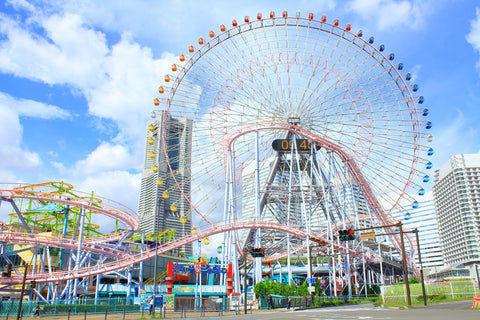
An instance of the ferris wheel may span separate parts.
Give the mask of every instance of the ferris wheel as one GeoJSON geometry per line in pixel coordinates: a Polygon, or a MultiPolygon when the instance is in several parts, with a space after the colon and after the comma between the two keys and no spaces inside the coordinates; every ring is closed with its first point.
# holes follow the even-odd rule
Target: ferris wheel
{"type": "MultiPolygon", "coordinates": [[[[303,18],[298,12],[292,16],[285,11],[279,16],[272,12],[266,18],[259,13],[255,19],[245,17],[242,23],[233,19],[231,26],[221,25],[218,32],[210,31],[205,38],[200,37],[196,46],[190,46],[186,55],[182,54],[159,88],[159,95],[154,101],[162,115],[158,121],[162,123],[161,141],[170,174],[191,208],[190,213],[197,228],[248,220],[259,220],[288,224],[315,234],[332,235],[334,229],[359,220],[383,223],[391,222],[389,212],[399,206],[400,200],[425,193],[423,184],[429,180],[428,170],[433,166],[428,158],[434,151],[423,143],[433,138],[429,133],[428,109],[423,107],[424,98],[418,94],[418,85],[410,82],[412,76],[386,47],[359,31],[354,32],[349,24],[341,25],[338,20],[328,21],[325,15],[316,20],[312,13],[303,18]],[[178,179],[181,170],[186,172],[178,179]]],[[[294,240],[278,232],[267,231],[255,236],[255,230],[236,234],[237,246],[258,245],[258,241],[269,244],[270,254],[279,256],[302,248],[303,239],[294,240]]]]}

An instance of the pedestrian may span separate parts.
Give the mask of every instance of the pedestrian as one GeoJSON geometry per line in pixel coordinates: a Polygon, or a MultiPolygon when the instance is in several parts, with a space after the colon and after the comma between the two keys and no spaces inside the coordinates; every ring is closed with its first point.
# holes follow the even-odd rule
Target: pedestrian
{"type": "Polygon", "coordinates": [[[287,297],[287,310],[289,310],[291,306],[291,299],[288,295],[287,297]]]}
{"type": "Polygon", "coordinates": [[[154,300],[153,296],[152,296],[149,303],[149,313],[150,315],[154,313],[154,300]]]}
{"type": "Polygon", "coordinates": [[[268,305],[268,309],[273,309],[273,300],[271,296],[271,294],[269,294],[267,300],[268,305]]]}
{"type": "Polygon", "coordinates": [[[40,313],[40,304],[38,301],[35,307],[34,313],[34,317],[35,316],[39,317],[40,313]]]}

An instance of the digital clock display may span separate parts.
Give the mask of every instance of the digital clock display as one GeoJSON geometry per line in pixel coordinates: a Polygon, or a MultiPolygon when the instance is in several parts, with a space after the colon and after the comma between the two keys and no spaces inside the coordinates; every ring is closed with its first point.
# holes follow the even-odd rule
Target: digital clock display
{"type": "MultiPolygon", "coordinates": [[[[275,151],[282,152],[291,151],[292,149],[292,140],[290,139],[275,139],[272,143],[272,147],[275,151]]],[[[308,151],[310,151],[311,147],[311,145],[308,141],[307,139],[297,139],[295,140],[296,144],[296,150],[303,152],[308,151]]],[[[316,150],[321,149],[319,148],[321,147],[317,146],[316,150]]]]}

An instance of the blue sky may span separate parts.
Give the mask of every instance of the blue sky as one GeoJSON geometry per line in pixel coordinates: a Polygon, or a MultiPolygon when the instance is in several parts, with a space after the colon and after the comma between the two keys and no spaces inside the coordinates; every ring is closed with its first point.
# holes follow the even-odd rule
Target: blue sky
{"type": "Polygon", "coordinates": [[[259,11],[266,17],[272,9],[279,15],[284,9],[292,13],[298,10],[305,16],[312,11],[317,19],[325,14],[330,22],[337,17],[342,25],[350,23],[353,30],[363,29],[365,36],[372,35],[412,72],[429,109],[435,139],[431,146],[437,151],[432,160],[437,167],[445,163],[450,155],[462,153],[477,153],[480,149],[479,121],[480,117],[480,2],[471,0],[435,0],[409,1],[405,0],[299,1],[167,1],[159,0],[133,1],[53,0],[49,1],[5,0],[0,6],[0,183],[66,181],[83,191],[91,191],[136,209],[138,198],[145,140],[144,134],[158,86],[177,55],[187,52],[188,45],[196,43],[199,36],[207,37],[209,29],[218,30],[220,24],[230,25],[232,19],[242,20],[246,14],[254,18],[259,11]]]}

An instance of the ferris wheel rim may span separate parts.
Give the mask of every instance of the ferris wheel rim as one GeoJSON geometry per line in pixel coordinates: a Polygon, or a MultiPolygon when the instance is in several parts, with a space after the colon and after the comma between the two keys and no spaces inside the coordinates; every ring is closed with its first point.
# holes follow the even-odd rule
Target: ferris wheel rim
{"type": "MultiPolygon", "coordinates": [[[[368,47],[371,51],[378,55],[382,58],[382,62],[378,64],[385,70],[389,69],[387,73],[405,100],[404,104],[410,111],[411,126],[413,135],[412,150],[413,152],[409,175],[403,188],[401,196],[397,200],[394,207],[398,205],[403,196],[410,187],[418,167],[421,148],[421,128],[418,109],[414,98],[406,81],[391,61],[384,54],[363,38],[337,25],[326,22],[313,19],[298,17],[281,17],[267,18],[256,21],[248,22],[233,27],[213,37],[200,48],[195,50],[193,54],[187,61],[184,67],[180,68],[179,73],[174,78],[172,85],[168,91],[167,97],[164,107],[165,112],[169,112],[178,90],[183,81],[190,71],[209,51],[226,41],[240,34],[266,27],[276,27],[275,21],[272,25],[266,26],[262,25],[264,21],[271,20],[276,21],[285,20],[285,26],[288,19],[295,19],[298,23],[294,26],[311,28],[310,22],[316,22],[331,28],[330,34],[340,36],[332,31],[339,30],[344,33],[348,33],[353,38],[352,43],[358,39],[364,47],[368,47]],[[254,28],[251,27],[253,23],[261,23],[261,26],[254,28]],[[239,31],[235,35],[230,35],[231,31],[239,31]],[[299,22],[308,22],[308,25],[301,25],[299,22]],[[387,66],[382,65],[386,62],[387,66]],[[395,77],[390,72],[394,73],[395,77]]],[[[196,212],[206,221],[211,225],[215,225],[211,221],[196,208],[189,197],[185,195],[174,175],[172,174],[175,183],[182,194],[196,212]]],[[[173,173],[168,158],[165,139],[165,126],[162,126],[162,142],[170,173],[173,173]]],[[[319,28],[314,29],[320,32],[328,32],[319,28]]],[[[346,38],[345,41],[351,41],[346,38]]]]}

